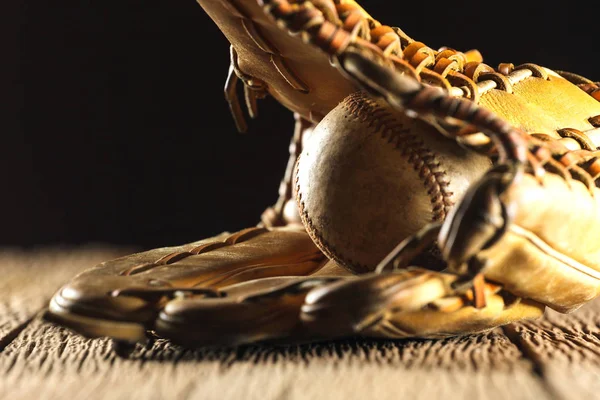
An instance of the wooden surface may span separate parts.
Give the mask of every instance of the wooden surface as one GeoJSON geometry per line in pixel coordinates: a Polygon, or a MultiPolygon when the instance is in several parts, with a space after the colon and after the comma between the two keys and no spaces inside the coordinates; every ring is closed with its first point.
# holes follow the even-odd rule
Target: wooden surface
{"type": "Polygon", "coordinates": [[[416,399],[450,399],[455,398],[484,399],[545,399],[600,398],[600,302],[595,302],[568,316],[549,311],[542,321],[512,325],[486,334],[440,341],[434,340],[378,341],[361,339],[288,347],[252,346],[227,349],[183,349],[160,339],[147,348],[139,347],[129,359],[120,358],[111,351],[111,341],[104,339],[89,340],[43,321],[39,317],[51,295],[74,274],[99,262],[122,254],[124,250],[93,248],[53,249],[34,252],[2,251],[0,256],[0,399],[263,399],[416,399]]]}

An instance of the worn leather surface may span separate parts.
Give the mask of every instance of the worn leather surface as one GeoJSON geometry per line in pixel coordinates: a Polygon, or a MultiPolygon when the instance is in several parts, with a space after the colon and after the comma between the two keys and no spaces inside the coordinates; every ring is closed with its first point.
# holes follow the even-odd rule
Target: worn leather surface
{"type": "Polygon", "coordinates": [[[512,86],[513,93],[497,89],[492,89],[481,96],[480,104],[496,113],[513,125],[529,133],[544,133],[556,138],[561,138],[555,131],[565,128],[574,128],[585,132],[594,128],[588,120],[591,116],[600,115],[600,103],[573,84],[546,68],[549,75],[547,80],[533,76],[525,79],[512,86]]]}
{"type": "Polygon", "coordinates": [[[517,295],[532,298],[562,312],[572,311],[600,294],[600,247],[598,239],[600,235],[600,189],[594,188],[592,193],[580,182],[574,180],[568,183],[558,175],[547,173],[540,182],[531,176],[525,176],[524,182],[517,185],[504,195],[506,201],[515,200],[516,215],[506,235],[492,247],[482,252],[479,256],[485,263],[484,273],[488,278],[500,283],[508,290],[517,295]]]}
{"type": "MultiPolygon", "coordinates": [[[[292,229],[267,230],[252,228],[232,234],[224,234],[181,246],[160,248],[105,262],[76,276],[54,296],[51,307],[56,315],[66,315],[65,323],[69,324],[69,316],[91,317],[98,320],[119,321],[141,324],[153,323],[158,310],[168,297],[178,290],[198,287],[215,289],[244,281],[282,275],[301,276],[315,272],[327,263],[327,259],[314,245],[306,233],[292,229]],[[145,295],[116,295],[120,290],[142,290],[145,295]]],[[[95,329],[93,325],[88,331],[82,328],[89,335],[94,336],[95,329]]]]}

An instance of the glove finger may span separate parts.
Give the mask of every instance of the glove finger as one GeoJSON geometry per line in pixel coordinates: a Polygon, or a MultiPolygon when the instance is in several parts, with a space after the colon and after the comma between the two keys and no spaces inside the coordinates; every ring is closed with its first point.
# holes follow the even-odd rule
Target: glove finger
{"type": "Polygon", "coordinates": [[[453,275],[419,269],[410,269],[391,273],[365,275],[355,279],[339,281],[313,290],[307,295],[305,304],[302,308],[301,318],[309,330],[321,336],[336,337],[358,334],[365,336],[393,338],[419,337],[426,338],[435,338],[480,332],[518,320],[536,318],[543,314],[544,306],[533,301],[524,301],[499,290],[499,286],[486,284],[486,307],[478,309],[473,306],[472,292],[458,293],[451,288],[457,277],[453,275]]]}
{"type": "Polygon", "coordinates": [[[307,275],[320,269],[327,261],[305,232],[282,229],[262,229],[252,228],[237,233],[220,235],[213,238],[181,246],[151,250],[104,263],[80,274],[57,292],[51,301],[47,318],[71,328],[84,335],[93,337],[108,336],[130,341],[143,340],[147,326],[151,327],[160,308],[179,291],[195,292],[207,296],[223,285],[260,278],[284,275],[307,275]]]}
{"type": "Polygon", "coordinates": [[[306,295],[313,287],[322,285],[338,279],[353,279],[348,277],[321,276],[323,277],[280,277],[260,279],[222,288],[223,298],[181,298],[170,301],[160,313],[156,322],[156,331],[158,335],[188,346],[228,346],[267,340],[271,341],[283,339],[287,342],[293,342],[316,339],[312,332],[307,332],[300,319],[300,309],[304,303],[306,295]]]}
{"type": "Polygon", "coordinates": [[[273,276],[288,275],[304,276],[316,271],[326,262],[326,258],[316,247],[304,231],[280,229],[271,230],[265,229],[253,229],[249,238],[231,243],[226,242],[208,245],[206,251],[203,247],[198,255],[194,249],[176,254],[166,262],[157,262],[151,265],[143,265],[138,271],[136,266],[126,274],[137,275],[141,279],[148,277],[176,287],[209,287],[216,288],[250,280],[273,276]]]}

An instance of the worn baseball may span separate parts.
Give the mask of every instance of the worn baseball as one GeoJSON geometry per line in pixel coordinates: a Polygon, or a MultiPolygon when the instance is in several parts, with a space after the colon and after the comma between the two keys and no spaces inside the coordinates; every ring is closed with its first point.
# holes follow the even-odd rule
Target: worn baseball
{"type": "Polygon", "coordinates": [[[296,164],[295,173],[295,194],[303,224],[318,247],[330,258],[356,273],[372,271],[377,265],[397,244],[429,223],[444,220],[449,211],[461,198],[469,186],[483,175],[491,166],[491,161],[486,157],[468,150],[441,134],[431,125],[417,118],[412,118],[391,108],[384,100],[373,99],[362,91],[349,96],[325,117],[317,126],[296,164]]]}

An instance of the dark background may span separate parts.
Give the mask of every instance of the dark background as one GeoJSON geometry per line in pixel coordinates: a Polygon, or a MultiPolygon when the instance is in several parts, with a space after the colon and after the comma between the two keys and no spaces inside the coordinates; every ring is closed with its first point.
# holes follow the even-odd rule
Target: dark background
{"type": "MultiPolygon", "coordinates": [[[[0,206],[0,245],[30,246],[103,242],[151,247],[189,242],[225,230],[234,230],[256,224],[264,207],[276,201],[278,184],[288,158],[287,148],[293,125],[292,114],[269,98],[259,103],[260,119],[251,122],[249,134],[237,134],[222,93],[228,65],[228,43],[194,0],[101,0],[50,2],[16,0],[12,24],[17,30],[2,35],[8,42],[2,68],[8,68],[8,91],[2,90],[2,139],[0,206]]],[[[378,20],[401,27],[405,32],[435,48],[445,45],[460,49],[479,48],[488,64],[533,62],[557,69],[570,70],[600,81],[598,19],[599,6],[593,2],[571,1],[558,8],[536,2],[488,3],[478,1],[446,2],[367,1],[362,3],[378,20]]]]}

